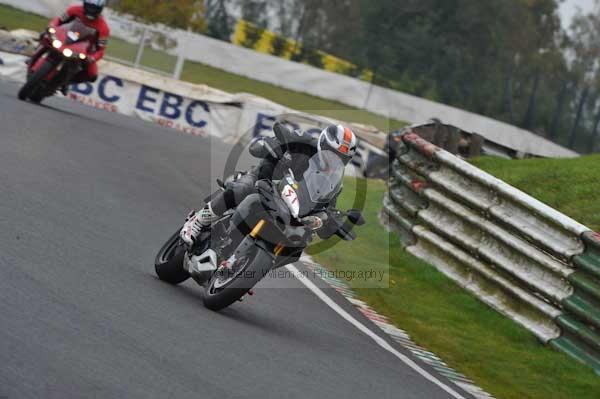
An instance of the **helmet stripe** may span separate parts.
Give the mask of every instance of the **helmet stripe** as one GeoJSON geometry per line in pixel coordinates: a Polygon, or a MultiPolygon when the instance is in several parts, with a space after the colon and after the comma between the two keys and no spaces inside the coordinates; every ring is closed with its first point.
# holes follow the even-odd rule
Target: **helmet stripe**
{"type": "Polygon", "coordinates": [[[351,144],[352,138],[352,133],[349,128],[345,127],[344,128],[344,140],[343,138],[344,143],[349,144],[347,145],[351,144]]]}

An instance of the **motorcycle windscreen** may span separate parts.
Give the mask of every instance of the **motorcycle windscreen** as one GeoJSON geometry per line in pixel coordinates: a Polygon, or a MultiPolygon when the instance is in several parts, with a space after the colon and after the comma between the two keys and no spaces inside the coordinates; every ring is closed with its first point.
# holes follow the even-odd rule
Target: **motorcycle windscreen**
{"type": "Polygon", "coordinates": [[[303,176],[301,184],[305,186],[310,198],[313,203],[328,203],[338,194],[341,189],[343,183],[344,171],[345,166],[340,158],[333,152],[327,150],[313,156],[309,161],[309,166],[303,176]]]}
{"type": "Polygon", "coordinates": [[[96,30],[85,25],[82,21],[76,18],[70,22],[61,26],[66,30],[67,34],[66,43],[71,44],[76,42],[83,41],[88,39],[96,34],[96,30]]]}

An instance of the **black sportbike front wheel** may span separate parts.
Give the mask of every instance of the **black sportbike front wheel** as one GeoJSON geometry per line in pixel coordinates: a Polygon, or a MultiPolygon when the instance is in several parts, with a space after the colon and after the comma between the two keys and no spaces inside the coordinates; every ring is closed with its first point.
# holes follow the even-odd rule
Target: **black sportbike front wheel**
{"type": "Polygon", "coordinates": [[[39,92],[41,89],[41,83],[46,76],[50,73],[55,66],[52,62],[46,61],[40,68],[29,76],[26,83],[23,85],[18,94],[18,98],[23,101],[30,99],[34,102],[38,103],[42,101],[43,97],[39,92]]]}
{"type": "Polygon", "coordinates": [[[163,246],[155,258],[155,271],[160,280],[167,282],[174,285],[180,284],[190,278],[190,274],[184,269],[183,264],[186,251],[186,247],[179,237],[180,230],[177,230],[163,246]]]}
{"type": "Polygon", "coordinates": [[[203,301],[206,308],[216,311],[224,309],[240,299],[252,288],[272,269],[273,261],[272,256],[260,248],[250,243],[247,248],[245,248],[241,251],[236,251],[236,260],[230,265],[220,267],[213,275],[206,287],[203,301]]]}

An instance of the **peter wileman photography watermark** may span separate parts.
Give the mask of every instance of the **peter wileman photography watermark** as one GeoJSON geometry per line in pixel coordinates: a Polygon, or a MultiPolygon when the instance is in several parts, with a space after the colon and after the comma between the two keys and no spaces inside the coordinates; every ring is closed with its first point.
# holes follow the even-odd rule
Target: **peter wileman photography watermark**
{"type": "MultiPolygon", "coordinates": [[[[303,270],[299,272],[308,278],[334,279],[350,283],[352,282],[363,283],[373,282],[374,283],[385,283],[387,276],[387,271],[371,269],[363,270],[331,270],[320,268],[316,270],[303,270]]],[[[271,271],[266,275],[271,278],[280,279],[292,278],[295,275],[287,269],[276,269],[271,271]]]]}
{"type": "Polygon", "coordinates": [[[237,276],[247,280],[252,280],[259,275],[264,275],[264,278],[269,280],[268,288],[303,288],[303,286],[298,284],[296,280],[299,274],[312,281],[330,282],[334,280],[334,284],[343,283],[355,288],[385,288],[389,286],[389,274],[387,270],[371,268],[353,269],[344,270],[340,269],[330,270],[323,267],[302,267],[298,265],[301,269],[293,271],[285,267],[274,269],[266,268],[259,270],[246,270],[239,272],[227,269],[216,272],[223,277],[232,277],[237,276]]]}

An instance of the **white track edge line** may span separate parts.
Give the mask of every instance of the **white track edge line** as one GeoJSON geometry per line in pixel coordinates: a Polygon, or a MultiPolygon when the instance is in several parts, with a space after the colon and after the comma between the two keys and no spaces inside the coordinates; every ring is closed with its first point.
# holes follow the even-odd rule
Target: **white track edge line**
{"type": "Polygon", "coordinates": [[[301,272],[294,265],[287,265],[286,267],[290,273],[311,291],[320,299],[340,316],[353,325],[360,331],[367,335],[381,347],[391,353],[408,366],[426,379],[436,385],[456,399],[467,399],[422,368],[412,360],[395,349],[386,341],[357,320],[351,315],[331,299],[301,272]]]}

